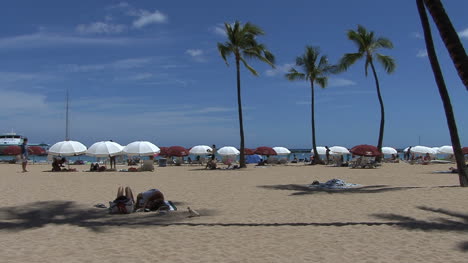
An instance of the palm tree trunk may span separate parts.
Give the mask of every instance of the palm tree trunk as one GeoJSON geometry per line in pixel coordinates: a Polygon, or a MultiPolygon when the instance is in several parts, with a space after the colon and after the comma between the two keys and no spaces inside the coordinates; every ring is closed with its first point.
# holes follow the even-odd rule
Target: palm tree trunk
{"type": "Polygon", "coordinates": [[[312,145],[314,152],[314,161],[313,163],[317,164],[321,163],[320,156],[317,150],[316,140],[315,123],[315,103],[314,84],[313,79],[310,80],[311,84],[311,116],[312,136],[312,145]]]}
{"type": "Polygon", "coordinates": [[[244,135],[243,122],[242,109],[241,96],[240,75],[240,61],[238,57],[236,55],[236,60],[237,80],[237,87],[238,107],[239,122],[240,134],[240,168],[246,168],[244,148],[245,148],[244,141],[244,135]]]}
{"type": "Polygon", "coordinates": [[[455,118],[450,99],[439,63],[437,57],[434,46],[430,27],[423,0],[416,0],[417,5],[420,18],[422,23],[428,55],[441,98],[443,103],[453,148],[458,170],[460,186],[464,187],[468,187],[468,180],[467,171],[465,166],[465,162],[458,134],[455,118]]]}
{"type": "Polygon", "coordinates": [[[460,40],[458,35],[451,22],[449,17],[446,12],[440,0],[424,0],[425,5],[429,11],[437,27],[441,37],[450,55],[455,66],[459,76],[464,84],[468,91],[468,57],[460,40]]]}
{"type": "MultiPolygon", "coordinates": [[[[377,92],[378,98],[380,104],[381,112],[381,117],[379,135],[377,147],[380,152],[382,152],[382,148],[384,132],[385,116],[384,106],[383,101],[381,94],[379,83],[375,68],[372,60],[371,59],[370,63],[373,73],[375,79],[377,92]]],[[[380,162],[382,157],[382,156],[377,156],[375,161],[380,162]]]]}

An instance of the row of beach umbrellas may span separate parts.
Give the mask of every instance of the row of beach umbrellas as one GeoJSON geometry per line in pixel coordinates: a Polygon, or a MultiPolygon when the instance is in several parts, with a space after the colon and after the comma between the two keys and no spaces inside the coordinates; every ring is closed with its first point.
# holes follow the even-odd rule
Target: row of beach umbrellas
{"type": "MultiPolygon", "coordinates": [[[[181,146],[159,147],[147,141],[139,141],[133,142],[124,147],[117,143],[112,141],[106,141],[96,142],[88,148],[78,141],[63,141],[55,144],[50,147],[49,152],[50,155],[66,156],[72,156],[85,154],[90,156],[99,157],[105,157],[121,155],[136,156],[150,156],[158,154],[164,156],[175,156],[179,157],[186,156],[190,154],[197,155],[205,155],[212,154],[213,150],[211,147],[204,145],[198,145],[188,149],[181,146]]],[[[291,153],[286,147],[274,147],[272,148],[263,146],[255,149],[245,149],[245,154],[249,155],[253,154],[266,155],[287,155],[291,153]]],[[[218,154],[223,155],[239,155],[240,151],[234,147],[230,146],[224,146],[217,151],[218,154]]]]}
{"type": "MultiPolygon", "coordinates": [[[[124,147],[117,143],[112,141],[106,141],[96,142],[88,148],[80,142],[74,141],[63,141],[57,143],[50,147],[49,152],[50,155],[68,156],[80,155],[84,154],[97,157],[105,157],[121,155],[136,156],[150,156],[157,155],[182,157],[190,154],[195,155],[205,155],[212,154],[213,150],[211,147],[204,145],[198,145],[188,149],[181,146],[159,147],[148,141],[136,141],[131,143],[124,147]]],[[[342,155],[349,154],[369,156],[373,156],[397,154],[397,150],[391,147],[382,147],[382,153],[374,146],[365,144],[356,146],[349,150],[345,147],[341,146],[333,146],[329,148],[329,155],[342,155]]],[[[260,155],[288,155],[292,153],[286,147],[272,147],[262,146],[255,149],[251,149],[245,148],[244,154],[249,155],[257,154],[260,155]]],[[[406,153],[409,149],[411,153],[420,154],[453,154],[453,146],[434,147],[434,148],[423,146],[415,146],[402,150],[406,153]]],[[[216,151],[220,155],[239,155],[240,151],[236,148],[232,146],[225,146],[216,151]]],[[[42,148],[32,146],[28,148],[32,155],[34,150],[36,155],[44,154],[42,148]]],[[[316,148],[320,155],[325,155],[327,151],[326,147],[320,146],[316,148]]],[[[468,154],[468,147],[463,147],[464,154],[468,154]]],[[[13,156],[20,149],[11,149],[13,156]]]]}

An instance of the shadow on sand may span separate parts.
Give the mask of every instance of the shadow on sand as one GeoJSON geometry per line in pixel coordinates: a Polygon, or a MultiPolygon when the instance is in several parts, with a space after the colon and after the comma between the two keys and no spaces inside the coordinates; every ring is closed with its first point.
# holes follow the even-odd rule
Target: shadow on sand
{"type": "MultiPolygon", "coordinates": [[[[76,203],[71,201],[48,201],[46,202],[35,202],[19,207],[4,207],[0,208],[0,230],[11,231],[15,232],[35,228],[40,228],[50,224],[61,225],[70,225],[80,227],[84,227],[96,232],[104,231],[106,227],[115,227],[119,226],[134,227],[157,226],[159,225],[166,226],[176,222],[179,222],[187,219],[189,215],[188,211],[182,208],[164,215],[152,212],[115,215],[109,215],[107,209],[97,208],[84,208],[76,203]]],[[[197,211],[204,216],[210,216],[215,214],[215,210],[201,209],[197,211]]],[[[176,205],[182,203],[174,202],[176,205]]]]}
{"type": "Polygon", "coordinates": [[[290,195],[297,195],[318,194],[322,193],[335,194],[340,194],[363,193],[377,193],[393,191],[414,189],[417,188],[424,188],[422,187],[391,187],[387,185],[374,185],[358,187],[342,189],[330,189],[314,187],[309,187],[308,185],[291,184],[287,184],[283,185],[262,185],[257,187],[274,190],[282,190],[297,191],[290,195]]]}
{"type": "MultiPolygon", "coordinates": [[[[437,231],[464,232],[468,232],[468,214],[463,214],[455,212],[450,211],[445,209],[436,209],[423,206],[419,206],[418,209],[429,212],[431,212],[438,215],[440,217],[430,220],[418,220],[414,218],[406,216],[391,213],[387,214],[374,214],[373,216],[380,219],[389,220],[397,222],[396,226],[402,228],[412,230],[437,231]]],[[[458,247],[461,251],[468,252],[468,241],[459,244],[458,247]]]]}

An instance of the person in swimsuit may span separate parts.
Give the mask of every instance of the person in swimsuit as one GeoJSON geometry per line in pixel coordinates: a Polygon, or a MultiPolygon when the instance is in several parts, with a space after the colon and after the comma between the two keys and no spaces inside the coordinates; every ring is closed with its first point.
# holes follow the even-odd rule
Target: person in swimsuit
{"type": "Polygon", "coordinates": [[[156,210],[163,208],[168,208],[164,201],[164,196],[162,192],[157,189],[151,189],[149,190],[138,194],[136,199],[135,210],[142,209],[148,209],[153,211],[156,210]]]}

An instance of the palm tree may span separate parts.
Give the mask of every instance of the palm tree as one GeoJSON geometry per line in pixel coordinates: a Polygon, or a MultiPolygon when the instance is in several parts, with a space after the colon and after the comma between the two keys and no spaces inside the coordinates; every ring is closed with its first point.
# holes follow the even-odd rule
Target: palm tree
{"type": "Polygon", "coordinates": [[[233,55],[235,60],[237,73],[237,97],[240,134],[240,167],[245,169],[244,138],[243,122],[242,111],[240,77],[240,61],[253,75],[258,76],[258,72],[247,63],[246,59],[257,59],[273,67],[274,67],[274,55],[262,44],[257,42],[257,36],[264,35],[264,31],[257,26],[248,22],[243,25],[237,20],[233,25],[225,23],[225,29],[228,40],[224,43],[217,43],[218,50],[223,60],[227,63],[227,57],[233,55]]]}
{"type": "MultiPolygon", "coordinates": [[[[371,67],[376,85],[377,93],[381,111],[381,115],[380,128],[377,148],[381,151],[384,133],[385,118],[385,114],[383,100],[381,94],[379,82],[374,64],[374,59],[381,64],[387,73],[391,73],[395,70],[396,66],[395,62],[393,58],[376,52],[379,48],[385,48],[389,49],[393,48],[393,44],[389,39],[381,37],[376,38],[373,31],[368,31],[363,26],[359,25],[357,31],[349,30],[347,34],[349,40],[353,41],[358,46],[358,52],[354,53],[348,53],[344,55],[340,62],[340,69],[345,70],[347,69],[358,60],[365,57],[365,74],[367,77],[369,64],[371,67]]],[[[377,161],[380,161],[380,157],[377,157],[377,161]]]]}
{"type": "Polygon", "coordinates": [[[327,86],[328,78],[327,76],[336,68],[329,64],[328,61],[327,56],[320,56],[320,51],[318,47],[306,46],[305,52],[303,55],[296,58],[296,66],[302,69],[302,73],[292,67],[285,76],[289,81],[302,80],[309,81],[311,89],[311,115],[312,137],[312,145],[314,153],[314,163],[321,163],[321,160],[317,150],[315,126],[315,103],[314,84],[317,84],[324,89],[327,86]]]}
{"type": "Polygon", "coordinates": [[[423,28],[428,55],[441,98],[443,103],[450,134],[458,169],[460,185],[464,187],[468,187],[468,178],[467,171],[465,167],[465,162],[459,138],[455,119],[450,99],[439,63],[437,57],[434,46],[430,27],[423,0],[416,0],[423,28]]]}
{"type": "Polygon", "coordinates": [[[468,90],[468,57],[460,40],[458,35],[451,22],[440,0],[424,0],[425,5],[429,11],[435,23],[438,28],[440,35],[450,55],[459,75],[467,90],[468,90]]]}

